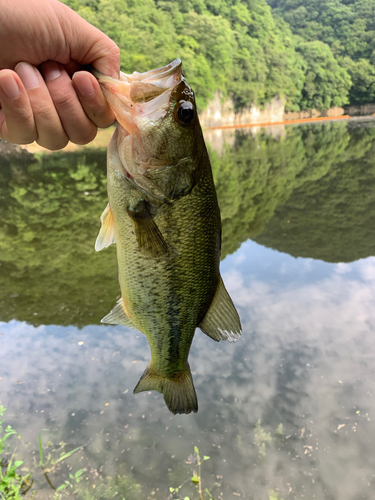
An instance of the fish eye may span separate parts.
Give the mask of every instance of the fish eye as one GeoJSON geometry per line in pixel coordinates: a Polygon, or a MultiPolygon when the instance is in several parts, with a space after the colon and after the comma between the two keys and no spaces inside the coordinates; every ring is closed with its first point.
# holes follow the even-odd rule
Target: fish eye
{"type": "Polygon", "coordinates": [[[193,104],[189,101],[180,101],[177,105],[175,111],[175,115],[179,123],[184,126],[190,124],[194,118],[195,114],[195,112],[193,104]]]}

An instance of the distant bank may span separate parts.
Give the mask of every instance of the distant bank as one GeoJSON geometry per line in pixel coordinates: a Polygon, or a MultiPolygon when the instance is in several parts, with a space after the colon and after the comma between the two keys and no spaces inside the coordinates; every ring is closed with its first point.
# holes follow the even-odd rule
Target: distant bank
{"type": "Polygon", "coordinates": [[[375,114],[375,104],[370,104],[355,106],[337,107],[322,111],[314,109],[306,111],[294,112],[285,112],[285,99],[275,98],[262,108],[252,105],[243,109],[240,113],[235,113],[234,108],[234,103],[230,98],[222,103],[219,96],[216,92],[214,99],[200,115],[200,122],[204,128],[241,127],[252,125],[257,125],[261,126],[281,124],[290,121],[308,121],[319,118],[345,118],[355,116],[367,116],[375,114]]]}
{"type": "MultiPolygon", "coordinates": [[[[275,137],[280,137],[283,133],[284,125],[299,123],[315,122],[330,120],[343,120],[355,117],[366,117],[375,116],[375,104],[356,106],[348,106],[344,108],[333,108],[320,112],[318,110],[302,111],[298,113],[284,112],[284,100],[275,98],[262,109],[253,106],[246,108],[240,113],[235,113],[233,103],[230,99],[221,104],[219,97],[215,94],[215,98],[199,116],[202,127],[205,133],[205,138],[210,144],[211,148],[215,150],[220,154],[224,143],[232,144],[234,139],[233,129],[251,127],[251,134],[256,133],[258,127],[268,127],[269,133],[275,137]]],[[[52,153],[35,143],[21,146],[15,146],[0,140],[0,158],[4,159],[7,155],[20,154],[25,150],[31,153],[52,153]]],[[[104,129],[99,129],[97,136],[92,142],[85,146],[81,146],[70,143],[63,149],[66,151],[74,151],[81,148],[106,148],[114,130],[114,126],[104,129]]]]}

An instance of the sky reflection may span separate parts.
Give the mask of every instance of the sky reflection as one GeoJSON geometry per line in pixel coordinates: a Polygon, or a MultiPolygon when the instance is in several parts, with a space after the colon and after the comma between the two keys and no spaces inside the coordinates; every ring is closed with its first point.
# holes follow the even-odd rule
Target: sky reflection
{"type": "MultiPolygon", "coordinates": [[[[375,321],[375,257],[347,264],[329,264],[311,259],[295,258],[248,241],[222,263],[223,278],[241,316],[244,334],[236,344],[215,343],[197,329],[190,356],[190,363],[199,401],[199,414],[174,417],[170,415],[159,393],[133,395],[132,391],[149,360],[149,348],[145,337],[138,332],[121,326],[58,327],[53,325],[35,327],[15,321],[0,324],[0,400],[9,409],[8,417],[31,445],[29,449],[37,450],[37,435],[43,427],[51,440],[64,439],[71,447],[83,444],[82,462],[112,475],[123,469],[143,486],[143,498],[167,498],[169,486],[177,486],[192,472],[185,463],[195,444],[212,459],[204,464],[206,487],[212,488],[216,498],[268,498],[269,490],[279,490],[280,498],[313,498],[347,500],[355,498],[372,499],[375,464],[373,442],[375,347],[373,338],[375,321]],[[258,419],[271,441],[262,448],[262,437],[255,427],[258,419]],[[281,422],[284,436],[277,436],[276,430],[281,422]]],[[[194,492],[188,484],[185,495],[194,492]]]]}

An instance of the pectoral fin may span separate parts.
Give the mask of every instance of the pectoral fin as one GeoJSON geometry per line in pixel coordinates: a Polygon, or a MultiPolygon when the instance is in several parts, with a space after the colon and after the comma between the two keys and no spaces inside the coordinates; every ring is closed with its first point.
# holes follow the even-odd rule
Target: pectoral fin
{"type": "Polygon", "coordinates": [[[241,325],[239,316],[231,299],[225,287],[221,277],[214,297],[209,309],[201,323],[198,325],[201,330],[215,341],[226,340],[230,342],[235,342],[241,335],[241,325]]]}
{"type": "Polygon", "coordinates": [[[101,323],[112,324],[120,324],[135,329],[137,329],[124,310],[122,298],[120,298],[117,303],[115,307],[101,320],[101,323]]]}
{"type": "Polygon", "coordinates": [[[128,209],[128,213],[133,222],[135,233],[140,250],[144,253],[156,258],[168,252],[168,247],[147,206],[146,202],[142,201],[139,202],[134,210],[128,209]]]}
{"type": "Polygon", "coordinates": [[[113,243],[115,243],[115,231],[114,220],[111,208],[108,202],[106,207],[101,216],[101,228],[95,244],[95,250],[99,251],[109,246],[113,243]]]}

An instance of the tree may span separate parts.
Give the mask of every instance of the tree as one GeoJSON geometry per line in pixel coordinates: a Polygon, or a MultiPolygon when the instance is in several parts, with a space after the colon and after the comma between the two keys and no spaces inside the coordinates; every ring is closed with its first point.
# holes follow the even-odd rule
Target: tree
{"type": "Polygon", "coordinates": [[[366,104],[375,102],[375,66],[365,59],[361,59],[357,61],[354,61],[347,57],[342,60],[342,66],[346,69],[350,76],[353,84],[349,93],[349,99],[351,104],[366,104]]]}
{"type": "Polygon", "coordinates": [[[348,103],[348,94],[352,83],[349,75],[345,69],[341,68],[335,59],[328,45],[322,42],[316,41],[311,42],[303,42],[298,45],[297,49],[301,54],[304,60],[305,80],[300,103],[301,109],[312,109],[316,108],[322,110],[337,106],[339,107],[348,103]]]}

